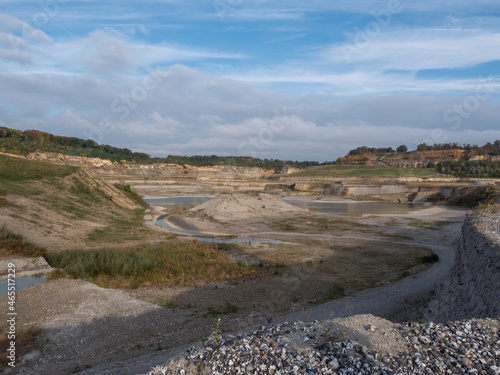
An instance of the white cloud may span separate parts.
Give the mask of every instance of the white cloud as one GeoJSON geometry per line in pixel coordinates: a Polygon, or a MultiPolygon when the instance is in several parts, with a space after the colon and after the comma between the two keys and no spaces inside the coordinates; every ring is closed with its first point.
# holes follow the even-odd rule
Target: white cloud
{"type": "Polygon", "coordinates": [[[376,37],[372,37],[362,30],[352,35],[349,42],[329,47],[322,53],[322,57],[331,62],[344,64],[349,63],[357,64],[370,62],[372,69],[385,70],[395,69],[415,71],[425,69],[449,69],[473,66],[478,64],[496,60],[500,60],[500,33],[471,30],[397,30],[391,29],[376,37]]]}

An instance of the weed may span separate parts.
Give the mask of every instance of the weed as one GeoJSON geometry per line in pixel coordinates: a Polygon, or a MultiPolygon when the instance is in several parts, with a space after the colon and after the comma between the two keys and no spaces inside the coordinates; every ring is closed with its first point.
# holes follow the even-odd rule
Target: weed
{"type": "Polygon", "coordinates": [[[24,240],[24,238],[20,235],[11,233],[7,229],[4,224],[0,229],[0,254],[12,255],[12,254],[24,256],[29,257],[38,257],[42,256],[46,253],[45,249],[24,240]]]}
{"type": "Polygon", "coordinates": [[[145,245],[120,249],[110,248],[87,250],[68,250],[63,252],[51,253],[46,254],[45,258],[52,267],[62,269],[73,278],[78,278],[90,281],[105,287],[114,287],[137,288],[142,285],[161,284],[173,285],[177,284],[190,285],[200,282],[210,282],[238,278],[256,272],[254,267],[235,263],[217,245],[200,242],[185,242],[178,241],[154,245],[145,245]]]}
{"type": "Polygon", "coordinates": [[[208,341],[215,343],[218,347],[220,345],[222,330],[220,329],[220,325],[221,319],[222,318],[218,317],[216,322],[216,326],[212,328],[212,332],[210,336],[208,337],[208,341]]]}
{"type": "MultiPolygon", "coordinates": [[[[324,337],[325,342],[330,343],[340,342],[346,340],[341,335],[334,333],[330,333],[331,329],[329,327],[322,335],[323,339],[324,337]]],[[[344,335],[347,333],[343,332],[342,334],[344,335]]]]}
{"type": "Polygon", "coordinates": [[[50,272],[47,276],[46,281],[49,281],[58,279],[65,278],[68,276],[63,270],[59,269],[54,269],[54,270],[50,272]]]}

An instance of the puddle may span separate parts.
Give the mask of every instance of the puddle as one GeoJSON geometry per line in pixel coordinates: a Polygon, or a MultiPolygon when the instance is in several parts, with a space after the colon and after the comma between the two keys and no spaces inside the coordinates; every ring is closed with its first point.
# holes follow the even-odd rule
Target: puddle
{"type": "Polygon", "coordinates": [[[339,202],[309,201],[293,200],[285,199],[284,201],[309,210],[314,212],[318,212],[338,216],[353,216],[385,214],[406,214],[412,211],[426,209],[427,207],[421,204],[384,202],[339,202]]]}
{"type": "MultiPolygon", "coordinates": [[[[16,291],[22,290],[27,288],[31,286],[40,284],[46,281],[46,275],[42,275],[44,276],[37,277],[33,277],[19,278],[15,279],[15,285],[16,291]]],[[[0,281],[0,295],[2,295],[7,294],[8,288],[8,280],[3,280],[5,281],[0,281]]]]}

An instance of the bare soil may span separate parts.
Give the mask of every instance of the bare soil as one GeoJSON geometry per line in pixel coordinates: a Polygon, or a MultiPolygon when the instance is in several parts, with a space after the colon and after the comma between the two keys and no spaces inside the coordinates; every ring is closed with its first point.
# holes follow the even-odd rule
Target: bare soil
{"type": "MultiPolygon", "coordinates": [[[[244,255],[252,258],[265,269],[267,264],[279,264],[274,273],[261,272],[259,278],[248,278],[206,285],[169,287],[155,286],[133,290],[113,290],[100,288],[90,283],[78,280],[60,279],[18,291],[17,307],[19,314],[18,327],[40,327],[44,331],[37,338],[38,348],[27,356],[13,373],[28,374],[63,374],[80,371],[103,363],[122,360],[191,342],[209,335],[218,317],[222,318],[221,328],[227,331],[269,322],[284,314],[299,312],[329,300],[351,294],[361,289],[383,285],[417,273],[430,266],[415,261],[435,247],[447,247],[453,253],[464,212],[435,207],[406,215],[357,217],[341,219],[300,210],[277,209],[272,214],[264,215],[243,209],[236,210],[217,205],[211,213],[195,210],[180,216],[177,225],[190,225],[202,232],[217,232],[227,234],[243,234],[277,239],[294,243],[290,245],[253,243],[235,246],[231,251],[233,256],[244,255]],[[435,231],[436,223],[446,220],[447,224],[440,224],[435,231]]],[[[57,247],[66,246],[69,240],[66,232],[55,231],[48,234],[57,247]]],[[[83,243],[93,226],[84,224],[84,228],[75,229],[71,233],[83,243]]],[[[7,303],[6,296],[0,296],[0,310],[5,317],[7,303]]],[[[54,226],[57,220],[68,220],[65,216],[49,218],[54,226]]],[[[158,232],[157,239],[165,238],[168,234],[158,232]]],[[[0,322],[0,329],[6,329],[6,322],[0,322]]],[[[160,228],[150,219],[149,226],[160,228]]],[[[262,206],[272,207],[272,203],[266,201],[262,206]]],[[[159,216],[160,212],[153,212],[151,218],[159,216]]],[[[256,198],[259,205],[265,200],[256,198]]]]}

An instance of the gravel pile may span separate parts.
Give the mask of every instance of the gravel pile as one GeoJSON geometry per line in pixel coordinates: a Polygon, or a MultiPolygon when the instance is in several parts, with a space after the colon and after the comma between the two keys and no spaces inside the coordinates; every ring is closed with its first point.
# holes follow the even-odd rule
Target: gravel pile
{"type": "Polygon", "coordinates": [[[499,206],[495,205],[485,214],[480,215],[477,221],[477,225],[480,230],[484,233],[489,235],[489,237],[500,242],[500,211],[496,212],[499,208],[499,206]]]}
{"type": "MultiPolygon", "coordinates": [[[[173,360],[167,365],[154,367],[147,375],[168,374],[268,374],[272,375],[285,374],[443,374],[477,374],[500,375],[500,351],[499,320],[468,320],[444,324],[432,324],[410,323],[395,325],[391,329],[401,340],[403,344],[397,352],[381,354],[367,346],[363,346],[354,341],[342,340],[342,335],[332,335],[325,331],[322,322],[284,324],[268,327],[240,336],[214,334],[199,348],[192,347],[183,358],[173,360]],[[302,345],[296,345],[299,340],[302,345]]],[[[363,328],[368,332],[378,330],[376,326],[369,324],[363,328]]]]}

